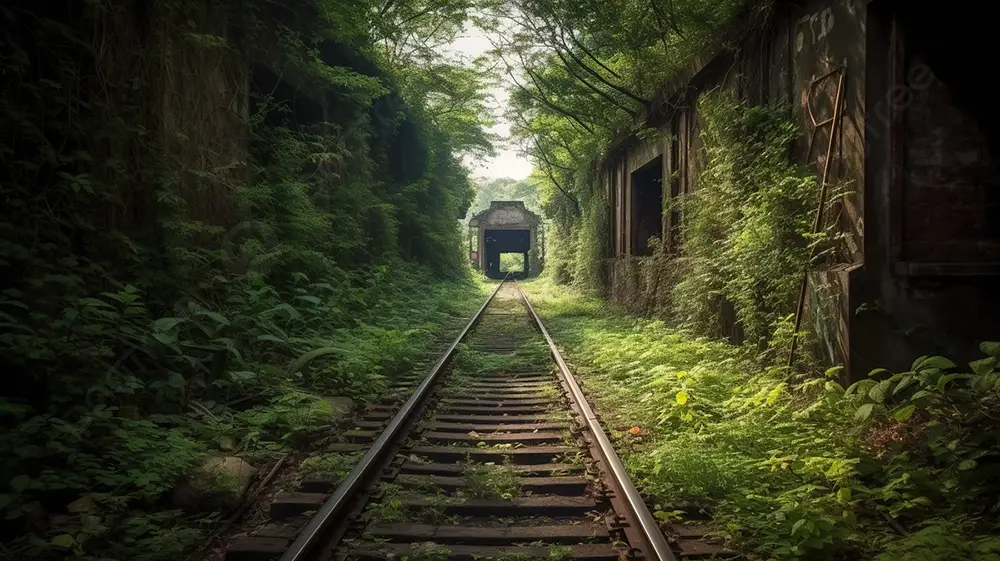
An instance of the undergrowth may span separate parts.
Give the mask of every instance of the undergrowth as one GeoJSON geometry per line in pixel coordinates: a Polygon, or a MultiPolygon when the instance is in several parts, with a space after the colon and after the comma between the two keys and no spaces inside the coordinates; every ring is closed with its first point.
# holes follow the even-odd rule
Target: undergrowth
{"type": "Polygon", "coordinates": [[[304,476],[310,476],[322,479],[332,484],[339,484],[352,470],[362,455],[358,453],[350,454],[337,452],[328,453],[310,456],[303,461],[299,471],[304,476]]]}
{"type": "Polygon", "coordinates": [[[237,456],[263,468],[345,414],[323,396],[366,400],[428,349],[435,336],[470,313],[482,295],[462,270],[457,223],[471,200],[471,185],[459,159],[466,148],[489,149],[474,106],[481,88],[468,71],[459,80],[416,81],[426,71],[445,72],[447,63],[429,69],[380,56],[375,33],[392,33],[392,22],[382,16],[373,28],[369,3],[303,0],[282,3],[174,0],[146,5],[99,0],[51,7],[18,2],[0,7],[0,172],[4,203],[0,223],[0,352],[8,382],[0,399],[0,444],[7,456],[0,469],[0,557],[16,559],[86,559],[175,560],[188,554],[226,513],[175,500],[175,491],[196,476],[208,455],[237,456]],[[463,121],[434,118],[431,105],[452,100],[434,89],[461,86],[463,121]]]}
{"type": "Polygon", "coordinates": [[[801,128],[790,119],[782,106],[746,106],[722,91],[701,96],[698,104],[704,164],[693,191],[673,202],[682,215],[679,255],[684,258],[684,273],[673,288],[670,298],[677,323],[699,333],[718,336],[724,302],[734,307],[736,322],[748,344],[765,346],[777,324],[793,311],[800,278],[810,259],[810,241],[811,212],[818,197],[817,182],[808,168],[790,163],[789,152],[801,135],[801,128]]]}
{"type": "Polygon", "coordinates": [[[769,367],[765,355],[667,327],[659,321],[623,315],[579,294],[555,287],[550,281],[534,281],[525,285],[534,303],[617,439],[617,448],[640,487],[655,498],[659,517],[669,521],[675,513],[672,504],[687,500],[711,506],[717,531],[757,559],[805,560],[842,559],[997,560],[1000,556],[1000,518],[997,514],[1000,486],[993,474],[1000,457],[1000,435],[995,422],[1000,404],[999,343],[983,343],[984,359],[962,366],[942,357],[920,357],[907,372],[872,371],[871,376],[846,388],[838,383],[839,369],[831,369],[826,376],[799,377],[782,367],[769,367]]]}
{"type": "MultiPolygon", "coordinates": [[[[148,514],[134,509],[155,506],[211,450],[257,462],[266,461],[307,442],[312,435],[338,418],[320,393],[345,395],[364,400],[385,388],[385,382],[428,347],[445,324],[470,312],[481,294],[472,284],[433,284],[424,276],[400,270],[371,291],[383,300],[367,315],[355,314],[356,328],[331,326],[329,316],[319,321],[308,319],[324,303],[273,301],[265,305],[295,313],[280,323],[288,341],[275,341],[266,322],[255,326],[228,319],[222,311],[211,313],[220,330],[232,349],[231,364],[197,393],[141,378],[138,372],[116,372],[98,402],[59,414],[0,398],[0,412],[18,421],[17,430],[0,433],[0,445],[10,452],[1,476],[11,483],[0,499],[9,524],[28,523],[47,512],[64,512],[43,536],[28,535],[12,540],[8,547],[23,558],[72,549],[81,553],[94,550],[128,552],[135,559],[163,558],[155,547],[147,549],[148,541],[159,534],[201,536],[198,526],[210,527],[212,521],[197,513],[148,514]],[[303,350],[310,347],[331,350],[323,355],[303,350]],[[390,305],[396,313],[385,313],[390,305]]],[[[194,361],[203,336],[193,321],[123,314],[118,318],[125,331],[140,334],[146,349],[159,343],[157,324],[172,323],[171,340],[177,340],[178,359],[194,361]]],[[[313,466],[325,474],[326,466],[313,466]]]]}

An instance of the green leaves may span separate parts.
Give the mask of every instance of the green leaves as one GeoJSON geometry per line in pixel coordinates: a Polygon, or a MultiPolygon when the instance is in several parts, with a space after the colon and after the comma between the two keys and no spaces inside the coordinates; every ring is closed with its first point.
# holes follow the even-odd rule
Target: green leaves
{"type": "Polygon", "coordinates": [[[274,335],[268,334],[261,334],[256,337],[256,341],[267,341],[276,343],[281,344],[285,344],[287,341],[278,337],[274,335]]]}
{"type": "Polygon", "coordinates": [[[304,367],[317,358],[327,355],[334,354],[348,354],[348,351],[337,347],[325,347],[323,348],[314,349],[305,353],[290,365],[288,369],[288,374],[294,374],[300,372],[304,367]]]}
{"type": "Polygon", "coordinates": [[[911,404],[905,405],[895,409],[892,413],[893,418],[898,421],[903,422],[909,419],[913,414],[916,410],[916,406],[911,404]]]}
{"type": "Polygon", "coordinates": [[[26,475],[22,474],[16,476],[10,480],[9,485],[10,489],[17,493],[21,493],[27,490],[29,485],[31,484],[31,478],[26,475]]]}
{"type": "MultiPolygon", "coordinates": [[[[800,135],[783,110],[775,106],[755,107],[744,104],[727,92],[717,92],[699,97],[699,114],[703,120],[702,156],[706,163],[697,176],[695,191],[678,199],[684,218],[681,237],[681,252],[688,268],[671,292],[672,313],[685,320],[687,326],[699,334],[714,335],[720,331],[718,309],[722,300],[734,306],[737,320],[751,346],[770,341],[777,331],[786,346],[791,329],[788,315],[792,313],[801,273],[807,267],[811,252],[803,237],[811,231],[810,215],[818,188],[808,171],[791,164],[787,151],[800,135]]],[[[827,237],[824,233],[811,243],[825,243],[827,237]]]]}
{"type": "Polygon", "coordinates": [[[153,322],[153,329],[157,332],[168,332],[178,325],[185,321],[185,318],[175,317],[167,317],[163,318],[159,318],[153,322]]]}
{"type": "Polygon", "coordinates": [[[970,367],[976,375],[984,376],[994,371],[996,367],[998,359],[994,357],[989,357],[969,363],[970,367]]]}
{"type": "Polygon", "coordinates": [[[872,415],[874,411],[875,404],[870,403],[866,403],[857,408],[854,415],[854,419],[860,422],[864,422],[868,420],[872,415]]]}
{"type": "Polygon", "coordinates": [[[220,326],[230,326],[231,322],[224,316],[220,313],[209,310],[200,310],[197,315],[208,317],[220,326]]]}
{"type": "Polygon", "coordinates": [[[955,363],[945,357],[935,356],[923,356],[914,361],[911,370],[918,372],[930,369],[939,369],[944,370],[956,367],[955,363]]]}
{"type": "Polygon", "coordinates": [[[77,545],[76,539],[70,534],[61,534],[56,536],[51,539],[50,544],[54,546],[66,549],[71,549],[76,547],[77,545]]]}
{"type": "MultiPolygon", "coordinates": [[[[761,558],[794,561],[845,557],[872,558],[906,540],[882,516],[883,511],[912,536],[920,531],[922,521],[964,516],[970,509],[986,509],[965,530],[951,529],[970,541],[990,533],[997,517],[990,509],[1000,488],[993,474],[1000,451],[1000,434],[993,425],[1000,397],[994,383],[977,387],[975,382],[993,377],[991,360],[977,361],[984,374],[970,374],[942,357],[924,357],[915,363],[917,370],[896,373],[882,368],[844,390],[828,377],[791,377],[783,368],[768,368],[726,353],[726,348],[639,318],[594,316],[590,298],[576,302],[547,284],[531,288],[534,304],[571,362],[577,364],[579,377],[609,425],[655,427],[639,446],[621,448],[622,459],[641,487],[661,504],[693,498],[713,504],[716,525],[761,558]],[[670,413],[694,405],[698,406],[704,422],[685,424],[670,413]],[[681,391],[691,392],[686,404],[680,407],[677,398],[681,391]],[[767,405],[779,387],[785,393],[767,405]]],[[[919,546],[880,559],[921,559],[919,546]]],[[[950,559],[947,548],[936,559],[950,559]]]]}

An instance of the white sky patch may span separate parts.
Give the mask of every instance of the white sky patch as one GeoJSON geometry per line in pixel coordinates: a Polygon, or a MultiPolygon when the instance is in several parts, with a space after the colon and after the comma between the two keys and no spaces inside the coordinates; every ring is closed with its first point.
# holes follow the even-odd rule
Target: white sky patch
{"type": "MultiPolygon", "coordinates": [[[[467,157],[463,161],[476,177],[524,179],[529,176],[532,170],[532,165],[529,159],[514,147],[509,140],[510,124],[503,119],[501,111],[497,111],[497,122],[489,131],[502,137],[497,146],[496,156],[491,158],[467,157]]],[[[469,27],[462,36],[455,40],[447,49],[453,52],[467,62],[485,54],[493,45],[480,28],[469,27]]],[[[503,74],[499,86],[489,89],[497,108],[506,108],[508,97],[506,89],[511,85],[509,77],[503,74]]]]}

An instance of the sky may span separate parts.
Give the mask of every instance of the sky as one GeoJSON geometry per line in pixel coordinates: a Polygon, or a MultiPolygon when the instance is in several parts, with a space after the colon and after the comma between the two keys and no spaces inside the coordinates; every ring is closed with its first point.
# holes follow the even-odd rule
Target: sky
{"type": "MultiPolygon", "coordinates": [[[[510,132],[510,124],[502,119],[502,110],[507,102],[506,88],[509,84],[509,79],[505,75],[499,86],[490,90],[498,109],[497,123],[489,130],[503,138],[497,149],[496,157],[484,159],[467,157],[464,163],[472,170],[473,177],[525,179],[530,173],[532,168],[530,160],[507,144],[506,140],[510,132]]],[[[462,36],[450,45],[450,49],[467,60],[471,60],[485,53],[492,46],[489,40],[480,29],[469,27],[462,36]]]]}

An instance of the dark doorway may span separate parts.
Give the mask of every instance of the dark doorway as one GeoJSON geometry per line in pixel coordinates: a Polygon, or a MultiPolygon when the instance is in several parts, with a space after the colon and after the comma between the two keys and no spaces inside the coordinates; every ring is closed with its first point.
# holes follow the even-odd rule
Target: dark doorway
{"type": "Polygon", "coordinates": [[[523,254],[525,263],[524,272],[519,275],[514,275],[518,278],[525,278],[527,274],[527,256],[530,249],[530,231],[526,229],[512,229],[508,230],[485,230],[486,273],[489,278],[501,279],[506,275],[506,271],[501,271],[501,253],[512,253],[523,254]]]}
{"type": "Polygon", "coordinates": [[[995,99],[995,52],[991,19],[981,3],[973,0],[956,0],[946,9],[928,0],[909,0],[899,4],[899,38],[902,91],[894,100],[902,114],[899,136],[902,140],[902,259],[911,262],[956,262],[971,263],[1000,261],[1000,221],[995,219],[1000,208],[1000,177],[997,173],[1000,143],[1000,116],[995,99]]]}
{"type": "Polygon", "coordinates": [[[663,175],[662,155],[655,158],[631,174],[632,203],[631,216],[632,254],[639,256],[653,255],[653,249],[647,241],[652,237],[662,238],[663,175]]]}

